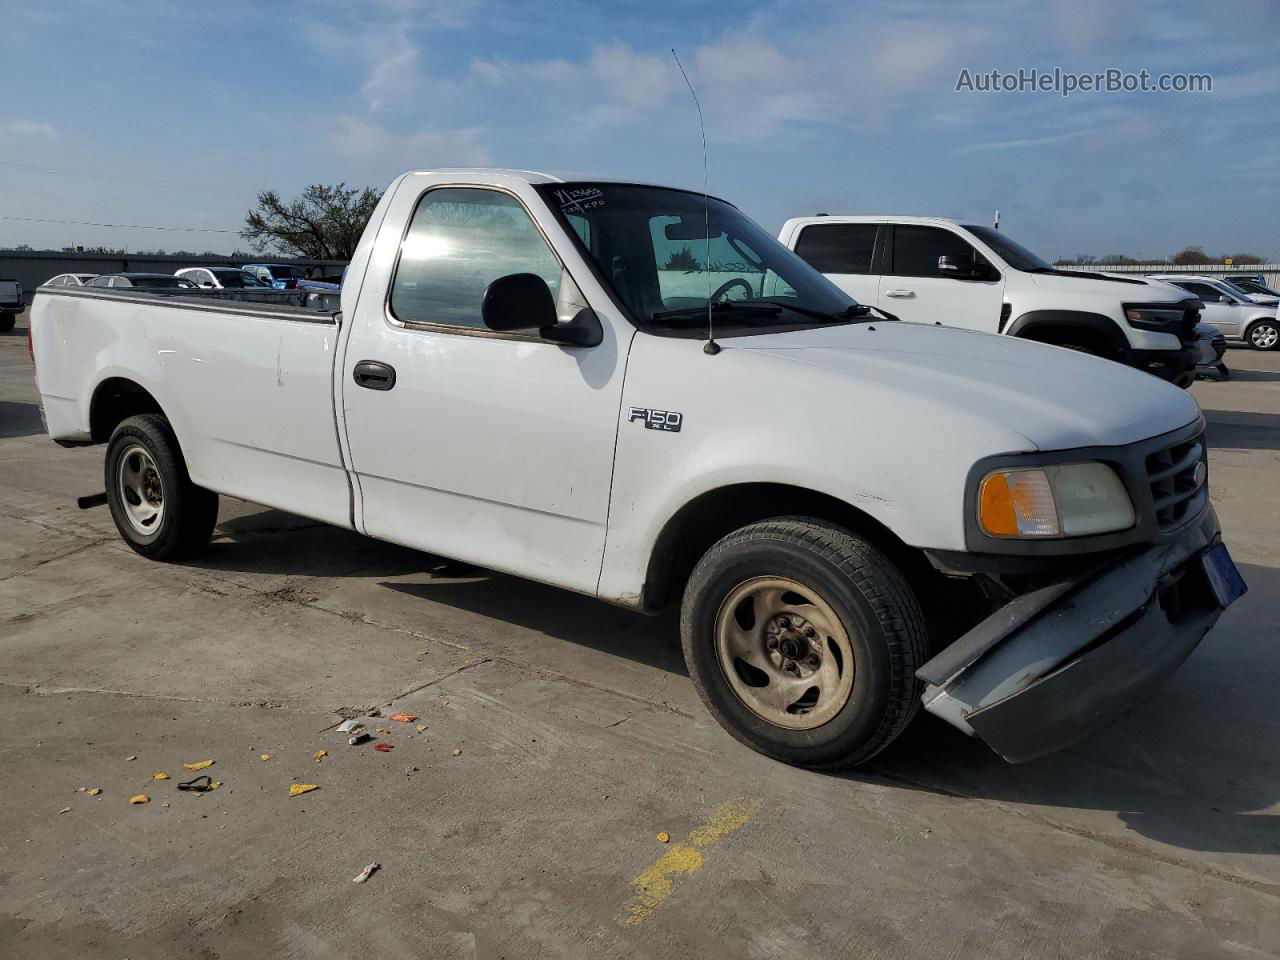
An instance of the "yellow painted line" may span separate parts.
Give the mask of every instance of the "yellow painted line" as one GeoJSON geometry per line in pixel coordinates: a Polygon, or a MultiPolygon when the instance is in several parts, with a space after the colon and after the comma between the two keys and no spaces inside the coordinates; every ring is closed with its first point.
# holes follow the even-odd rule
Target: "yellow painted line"
{"type": "Polygon", "coordinates": [[[619,922],[625,926],[636,926],[649,919],[673,893],[675,877],[690,875],[699,870],[705,861],[702,851],[706,850],[722,838],[744,826],[762,808],[761,800],[733,801],[722,804],[705,823],[691,832],[685,842],[675,844],[660,858],[632,881],[634,894],[624,909],[619,922]]]}

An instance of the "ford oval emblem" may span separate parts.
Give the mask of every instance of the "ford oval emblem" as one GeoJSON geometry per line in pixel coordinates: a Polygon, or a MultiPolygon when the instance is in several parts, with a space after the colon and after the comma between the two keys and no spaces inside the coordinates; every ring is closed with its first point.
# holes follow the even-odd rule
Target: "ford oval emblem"
{"type": "Polygon", "coordinates": [[[1196,465],[1193,471],[1193,479],[1194,485],[1197,489],[1204,484],[1207,477],[1207,466],[1204,461],[1200,461],[1196,465]]]}

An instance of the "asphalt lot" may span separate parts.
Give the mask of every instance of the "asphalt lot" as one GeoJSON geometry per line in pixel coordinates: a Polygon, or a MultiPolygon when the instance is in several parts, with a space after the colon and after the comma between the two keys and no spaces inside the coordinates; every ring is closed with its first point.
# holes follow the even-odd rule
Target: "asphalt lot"
{"type": "Polygon", "coordinates": [[[8,958],[788,957],[1280,957],[1280,728],[1274,691],[1280,671],[1280,529],[1274,480],[1280,476],[1280,355],[1230,349],[1234,379],[1192,388],[1210,423],[1211,485],[1229,544],[1251,588],[1157,698],[1102,735],[1050,758],[1015,768],[927,715],[870,767],[841,777],[798,771],[756,756],[723,733],[700,707],[680,661],[674,616],[645,618],[549,588],[473,570],[249,504],[223,500],[220,527],[204,561],[179,567],[146,562],[120,543],[105,507],[81,512],[73,498],[102,490],[101,448],[62,450],[42,436],[23,319],[0,342],[0,832],[0,956],[8,958]],[[393,751],[348,746],[336,723],[373,707],[417,715],[416,724],[384,722],[393,751]],[[209,759],[220,789],[203,796],[176,791],[185,763],[209,759]],[[374,860],[382,866],[363,886],[350,880],[374,860]],[[319,790],[290,799],[292,782],[318,784],[319,790]]]}

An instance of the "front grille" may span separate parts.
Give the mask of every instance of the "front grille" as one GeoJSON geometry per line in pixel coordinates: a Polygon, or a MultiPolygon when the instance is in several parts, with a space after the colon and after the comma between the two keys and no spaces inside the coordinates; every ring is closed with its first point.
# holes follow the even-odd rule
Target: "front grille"
{"type": "Polygon", "coordinates": [[[1150,454],[1145,459],[1147,475],[1159,527],[1162,532],[1174,530],[1189,519],[1199,515],[1207,498],[1207,456],[1203,433],[1150,454]]]}
{"type": "Polygon", "coordinates": [[[1200,320],[1200,311],[1197,309],[1187,309],[1184,312],[1180,327],[1179,333],[1181,341],[1185,344],[1189,344],[1195,342],[1197,338],[1195,329],[1200,320]]]}

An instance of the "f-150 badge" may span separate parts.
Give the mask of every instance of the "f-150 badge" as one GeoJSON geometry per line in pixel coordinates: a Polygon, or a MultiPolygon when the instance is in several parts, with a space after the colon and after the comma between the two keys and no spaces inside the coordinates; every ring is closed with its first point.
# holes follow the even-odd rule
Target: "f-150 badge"
{"type": "Polygon", "coordinates": [[[660,430],[670,432],[680,432],[684,416],[678,412],[653,409],[631,406],[629,410],[628,418],[629,422],[642,421],[647,429],[660,430]]]}

